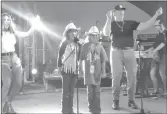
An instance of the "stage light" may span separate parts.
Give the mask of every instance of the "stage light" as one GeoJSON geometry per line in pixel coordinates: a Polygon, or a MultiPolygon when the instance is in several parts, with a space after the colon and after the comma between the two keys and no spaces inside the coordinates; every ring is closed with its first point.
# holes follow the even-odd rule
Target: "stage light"
{"type": "Polygon", "coordinates": [[[31,20],[31,24],[34,28],[36,30],[42,30],[43,29],[43,25],[40,19],[40,16],[38,15],[31,20]]]}
{"type": "Polygon", "coordinates": [[[33,73],[31,74],[37,74],[37,69],[33,68],[31,72],[33,73]]]}

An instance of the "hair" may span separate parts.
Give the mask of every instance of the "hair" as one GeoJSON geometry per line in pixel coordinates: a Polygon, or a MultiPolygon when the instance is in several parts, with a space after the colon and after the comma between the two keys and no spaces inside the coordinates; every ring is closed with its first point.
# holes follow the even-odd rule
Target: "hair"
{"type": "Polygon", "coordinates": [[[12,16],[10,14],[6,13],[2,13],[2,18],[6,16],[10,19],[10,24],[8,30],[9,32],[14,33],[14,24],[12,20],[12,16]]]}
{"type": "Polygon", "coordinates": [[[66,31],[65,35],[64,35],[67,41],[68,39],[69,41],[69,35],[68,35],[70,31],[69,29],[68,31],[66,31]]]}

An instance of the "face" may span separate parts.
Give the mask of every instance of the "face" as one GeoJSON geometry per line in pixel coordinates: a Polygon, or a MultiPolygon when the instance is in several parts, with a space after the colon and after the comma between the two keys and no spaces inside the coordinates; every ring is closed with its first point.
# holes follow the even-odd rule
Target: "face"
{"type": "Polygon", "coordinates": [[[69,30],[67,34],[69,40],[71,41],[75,40],[74,39],[77,35],[77,31],[75,30],[69,30]]]}
{"type": "Polygon", "coordinates": [[[157,24],[156,28],[159,32],[163,32],[165,29],[164,25],[162,24],[158,25],[157,24]]]}
{"type": "Polygon", "coordinates": [[[2,25],[3,29],[8,29],[11,23],[11,18],[7,16],[3,16],[2,19],[2,25]]]}
{"type": "Polygon", "coordinates": [[[94,44],[98,42],[100,37],[101,36],[97,35],[90,34],[89,37],[90,42],[94,44]]]}
{"type": "Polygon", "coordinates": [[[116,21],[123,21],[124,17],[124,10],[115,10],[113,15],[114,15],[116,21]]]}

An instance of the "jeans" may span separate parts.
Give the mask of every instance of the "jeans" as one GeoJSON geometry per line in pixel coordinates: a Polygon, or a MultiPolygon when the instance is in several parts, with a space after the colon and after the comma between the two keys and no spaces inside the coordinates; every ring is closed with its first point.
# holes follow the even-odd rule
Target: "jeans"
{"type": "Polygon", "coordinates": [[[77,79],[76,75],[74,74],[62,73],[62,83],[63,87],[61,88],[63,88],[62,97],[62,113],[65,114],[69,113],[73,113],[73,104],[74,92],[77,79]]]}
{"type": "Polygon", "coordinates": [[[160,85],[158,78],[158,76],[160,76],[159,79],[160,77],[163,83],[163,88],[165,92],[166,90],[166,78],[167,80],[166,76],[167,78],[166,69],[166,61],[165,54],[164,54],[159,62],[158,62],[155,60],[152,61],[152,64],[150,74],[153,84],[153,86],[156,92],[157,90],[158,92],[159,87],[159,83],[160,85]],[[160,75],[157,74],[158,72],[159,74],[160,75]]]}
{"type": "Polygon", "coordinates": [[[7,101],[11,102],[18,93],[19,93],[22,86],[22,68],[20,60],[17,56],[18,55],[14,54],[10,56],[2,56],[2,79],[3,83],[2,90],[2,108],[6,101],[7,101]]]}
{"type": "Polygon", "coordinates": [[[112,76],[112,86],[113,100],[119,100],[120,94],[120,81],[122,76],[123,64],[125,67],[125,69],[127,73],[127,84],[128,98],[129,100],[133,100],[135,95],[136,85],[136,79],[137,67],[137,63],[133,49],[125,50],[117,49],[113,49],[111,52],[111,57],[110,62],[111,60],[112,76]]]}
{"type": "Polygon", "coordinates": [[[148,87],[148,81],[150,74],[151,63],[152,59],[148,58],[141,58],[141,63],[140,64],[141,66],[140,67],[141,69],[139,70],[141,70],[139,78],[138,82],[139,80],[140,89],[145,90],[149,89],[148,88],[147,85],[148,87]]]}
{"type": "Polygon", "coordinates": [[[87,92],[88,100],[88,104],[89,112],[94,113],[92,114],[96,113],[94,114],[100,114],[101,113],[100,102],[100,85],[94,85],[88,84],[87,87],[87,92]]]}

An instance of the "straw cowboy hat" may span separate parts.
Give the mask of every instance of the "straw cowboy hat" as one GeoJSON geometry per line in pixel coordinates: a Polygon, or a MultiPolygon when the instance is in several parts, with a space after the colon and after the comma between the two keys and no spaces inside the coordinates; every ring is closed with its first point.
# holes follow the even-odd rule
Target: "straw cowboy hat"
{"type": "Polygon", "coordinates": [[[63,36],[67,36],[66,35],[69,30],[74,30],[78,31],[82,28],[78,28],[74,25],[75,24],[71,22],[71,23],[68,24],[65,28],[64,33],[63,31],[63,36]]]}
{"type": "Polygon", "coordinates": [[[97,27],[96,26],[92,26],[87,33],[86,31],[85,33],[87,36],[91,34],[94,35],[100,35],[100,33],[97,27]]]}

